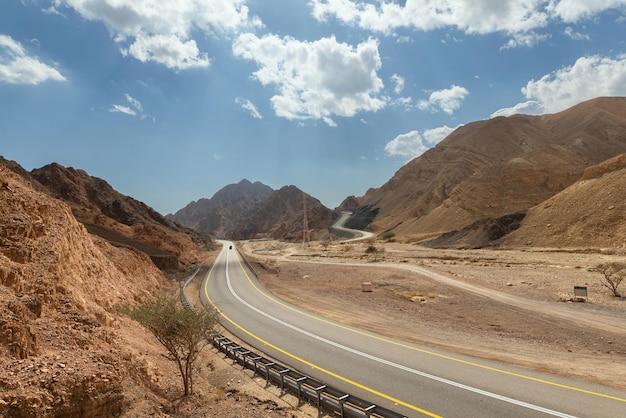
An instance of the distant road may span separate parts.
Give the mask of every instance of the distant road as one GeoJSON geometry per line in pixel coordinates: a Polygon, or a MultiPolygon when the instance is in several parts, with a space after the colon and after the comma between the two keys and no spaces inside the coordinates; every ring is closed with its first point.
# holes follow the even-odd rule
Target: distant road
{"type": "Polygon", "coordinates": [[[268,292],[245,266],[237,251],[228,249],[232,243],[225,241],[223,249],[201,285],[201,297],[215,306],[223,317],[222,324],[231,332],[259,350],[287,365],[341,390],[411,417],[429,416],[434,417],[593,417],[622,418],[626,416],[626,391],[461,355],[395,340],[338,323],[321,317],[278,299],[268,292]]]}
{"type": "Polygon", "coordinates": [[[344,211],[334,224],[330,227],[333,229],[338,230],[353,236],[354,237],[345,241],[346,242],[350,242],[366,240],[375,238],[373,237],[376,235],[370,232],[352,229],[344,227],[345,224],[352,214],[351,212],[346,212],[344,211]]]}

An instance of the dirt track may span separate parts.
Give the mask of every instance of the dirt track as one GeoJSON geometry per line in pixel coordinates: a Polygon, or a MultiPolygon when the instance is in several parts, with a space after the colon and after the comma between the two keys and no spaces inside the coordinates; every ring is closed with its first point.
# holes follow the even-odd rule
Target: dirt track
{"type": "Polygon", "coordinates": [[[626,359],[626,301],[612,298],[600,284],[600,275],[589,270],[601,262],[624,259],[624,254],[603,254],[599,252],[511,251],[468,251],[434,250],[406,244],[376,243],[385,250],[376,260],[365,254],[366,244],[337,244],[326,250],[312,245],[306,248],[268,241],[243,244],[242,249],[256,259],[262,282],[275,294],[293,303],[333,319],[389,336],[421,344],[440,347],[480,357],[494,359],[530,368],[626,388],[626,370],[622,366],[626,359]],[[574,285],[588,286],[589,300],[585,303],[572,303],[574,285]],[[365,280],[372,283],[373,292],[362,292],[362,284],[365,280]]]}

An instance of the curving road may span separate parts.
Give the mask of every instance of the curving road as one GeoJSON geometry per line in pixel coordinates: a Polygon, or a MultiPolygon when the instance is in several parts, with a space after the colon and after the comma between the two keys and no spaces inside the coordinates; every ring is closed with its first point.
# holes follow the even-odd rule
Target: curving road
{"type": "Polygon", "coordinates": [[[329,228],[332,230],[337,230],[352,236],[352,238],[344,241],[345,242],[350,242],[361,241],[371,239],[375,237],[374,233],[370,232],[352,229],[348,228],[344,226],[345,224],[352,214],[351,212],[346,212],[344,211],[334,224],[329,228]]]}
{"type": "Polygon", "coordinates": [[[228,249],[232,243],[225,242],[223,249],[201,286],[201,297],[216,307],[222,316],[225,328],[251,345],[291,367],[342,390],[410,417],[430,416],[457,417],[626,417],[626,391],[540,373],[411,344],[373,334],[328,320],[277,299],[266,290],[245,267],[237,251],[228,249]]]}

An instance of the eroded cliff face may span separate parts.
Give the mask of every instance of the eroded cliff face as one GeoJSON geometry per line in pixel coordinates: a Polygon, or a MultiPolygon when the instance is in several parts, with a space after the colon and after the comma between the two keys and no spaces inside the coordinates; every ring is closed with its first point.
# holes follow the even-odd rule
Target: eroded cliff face
{"type": "Polygon", "coordinates": [[[0,164],[0,416],[15,417],[118,416],[129,401],[123,389],[135,381],[146,380],[148,366],[141,363],[119,335],[121,318],[114,313],[114,305],[124,303],[135,304],[153,296],[149,293],[167,286],[166,279],[145,254],[132,249],[113,246],[103,239],[90,235],[82,224],[75,219],[69,206],[34,189],[24,179],[0,164]]]}

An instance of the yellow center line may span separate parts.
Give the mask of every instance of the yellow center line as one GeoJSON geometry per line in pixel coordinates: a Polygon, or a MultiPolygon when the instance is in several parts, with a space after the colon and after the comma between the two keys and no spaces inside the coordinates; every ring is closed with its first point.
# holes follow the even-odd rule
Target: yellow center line
{"type": "MultiPolygon", "coordinates": [[[[260,337],[238,324],[219,309],[209,296],[208,291],[208,283],[211,277],[214,268],[217,263],[215,263],[207,275],[204,290],[205,296],[216,311],[224,318],[234,326],[256,340],[293,359],[306,365],[344,382],[363,390],[420,413],[435,418],[441,418],[440,416],[411,404],[400,400],[369,387],[361,384],[317,365],[285,350],[260,337]]],[[[242,264],[240,259],[238,258],[239,265],[250,283],[259,291],[259,289],[251,280],[242,264]]],[[[266,296],[263,292],[260,292],[266,296]]]]}
{"type": "Polygon", "coordinates": [[[501,369],[446,355],[423,349],[396,341],[380,336],[346,326],[342,324],[331,321],[293,307],[263,291],[252,281],[242,264],[241,260],[238,256],[238,262],[246,277],[250,284],[261,294],[275,303],[300,314],[332,326],[360,335],[421,353],[434,356],[459,363],[499,373],[564,389],[599,397],[626,403],[626,399],[559,383],[501,369]]]}

